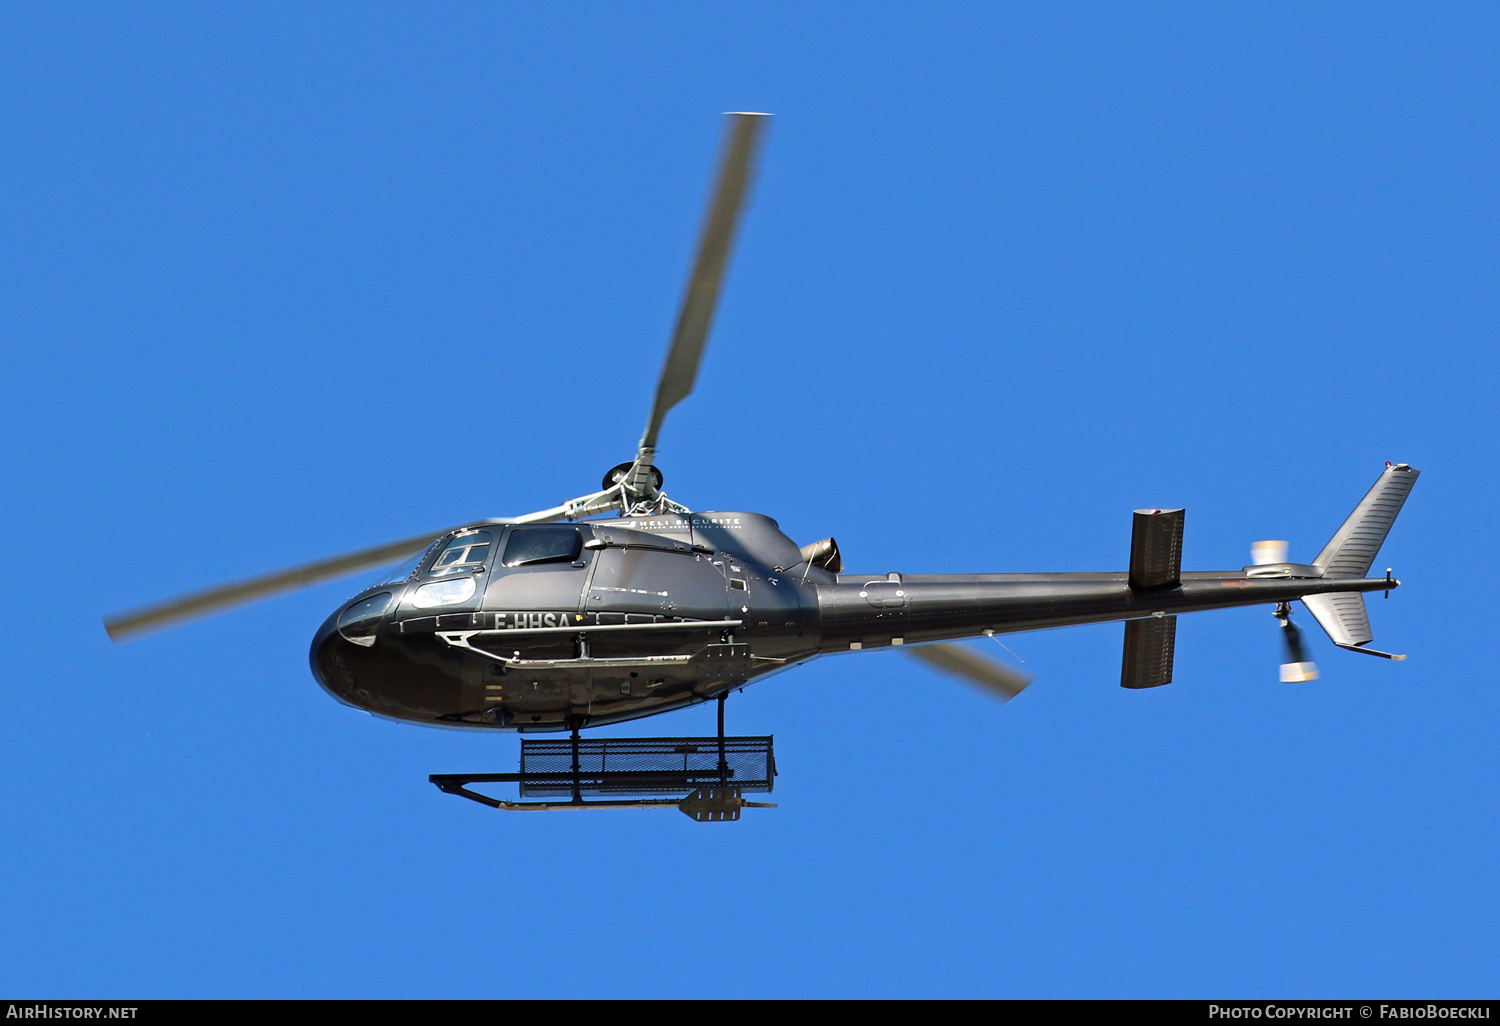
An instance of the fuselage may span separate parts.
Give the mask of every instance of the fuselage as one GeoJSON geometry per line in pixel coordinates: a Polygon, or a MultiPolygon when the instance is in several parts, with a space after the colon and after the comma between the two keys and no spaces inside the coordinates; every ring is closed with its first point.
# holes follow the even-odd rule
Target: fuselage
{"type": "Polygon", "coordinates": [[[757,513],[701,513],[535,526],[483,526],[445,536],[426,551],[412,572],[370,587],[345,603],[318,631],[311,649],[312,670],[323,687],[342,702],[397,720],[452,727],[554,731],[643,717],[701,702],[821,655],[1053,627],[1285,601],[1316,593],[1380,590],[1394,585],[1384,579],[1251,578],[1245,570],[1185,573],[1174,587],[1145,591],[1131,587],[1127,572],[969,575],[836,574],[808,562],[771,519],[757,513]]]}

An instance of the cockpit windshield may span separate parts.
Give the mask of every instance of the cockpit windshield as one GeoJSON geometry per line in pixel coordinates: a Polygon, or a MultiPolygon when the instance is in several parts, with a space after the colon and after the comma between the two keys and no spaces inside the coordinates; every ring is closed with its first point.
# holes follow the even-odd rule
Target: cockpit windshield
{"type": "Polygon", "coordinates": [[[385,571],[374,581],[368,587],[374,587],[382,585],[400,583],[411,579],[426,559],[444,539],[438,538],[416,555],[408,558],[385,571]]]}
{"type": "Polygon", "coordinates": [[[492,540],[491,533],[483,531],[476,531],[463,534],[453,538],[434,563],[429,576],[436,577],[471,571],[487,562],[492,540]]]}

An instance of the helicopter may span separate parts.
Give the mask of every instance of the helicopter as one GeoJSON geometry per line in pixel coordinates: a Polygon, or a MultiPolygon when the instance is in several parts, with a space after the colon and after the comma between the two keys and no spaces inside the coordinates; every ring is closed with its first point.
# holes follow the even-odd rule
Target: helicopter
{"type": "Polygon", "coordinates": [[[1399,587],[1396,578],[1366,576],[1420,472],[1403,463],[1390,464],[1311,563],[1288,562],[1285,542],[1255,542],[1251,565],[1228,571],[1182,571],[1183,509],[1135,510],[1127,570],[1096,573],[857,574],[847,572],[834,537],[798,545],[767,514],[739,511],[695,511],[667,496],[656,456],[665,415],[692,392],[768,120],[766,113],[728,113],[716,179],[652,406],[634,458],[608,470],[598,491],[522,516],[479,520],[191,594],[104,619],[113,642],[314,583],[404,561],[336,609],[315,633],[309,654],[314,679],[340,702],[392,720],[459,729],[570,734],[569,739],[523,739],[520,773],[433,774],[440,789],[500,809],[676,807],[699,821],[737,820],[749,793],[772,791],[776,774],[771,739],[726,737],[723,702],[733,691],[826,654],[898,648],[1005,701],[1027,688],[1033,676],[957,643],[965,639],[1090,623],[1124,621],[1121,686],[1145,690],[1172,682],[1177,615],[1261,603],[1273,606],[1285,649],[1282,682],[1309,681],[1319,674],[1290,615],[1299,600],[1339,648],[1397,660],[1406,656],[1374,650],[1363,594],[1399,587]],[[720,704],[717,738],[584,738],[579,731],[716,701],[720,704]],[[524,801],[504,800],[470,789],[472,783],[518,782],[524,801]]]}

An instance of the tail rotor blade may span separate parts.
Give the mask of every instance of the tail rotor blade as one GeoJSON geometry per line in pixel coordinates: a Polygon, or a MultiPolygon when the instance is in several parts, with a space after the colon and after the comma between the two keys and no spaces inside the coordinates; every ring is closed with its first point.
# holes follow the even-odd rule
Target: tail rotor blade
{"type": "Polygon", "coordinates": [[[978,686],[1002,701],[1007,701],[1020,693],[1035,679],[1033,675],[1010,667],[985,657],[962,645],[951,643],[937,643],[904,649],[911,655],[945,672],[978,686]]]}
{"type": "Polygon", "coordinates": [[[1284,661],[1280,669],[1280,680],[1285,683],[1300,683],[1318,679],[1319,673],[1315,663],[1308,658],[1300,630],[1288,617],[1282,619],[1282,638],[1284,649],[1284,661]]]}
{"type": "Polygon", "coordinates": [[[742,209],[754,172],[756,155],[763,127],[771,115],[756,113],[730,113],[727,124],[716,188],[707,213],[695,260],[689,278],[648,423],[640,443],[642,457],[649,463],[649,453],[655,450],[660,427],[667,412],[692,391],[742,209]]]}

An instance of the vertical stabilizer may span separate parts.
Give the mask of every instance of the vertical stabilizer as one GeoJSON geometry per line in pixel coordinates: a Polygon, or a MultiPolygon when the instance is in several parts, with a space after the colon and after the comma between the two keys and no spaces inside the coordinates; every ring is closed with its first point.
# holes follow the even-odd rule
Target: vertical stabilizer
{"type": "MultiPolygon", "coordinates": [[[[1389,465],[1314,561],[1314,565],[1322,568],[1324,577],[1366,577],[1420,473],[1406,464],[1389,465]]],[[[1328,593],[1303,597],[1302,601],[1337,647],[1400,660],[1406,656],[1382,652],[1366,647],[1373,638],[1364,596],[1356,593],[1328,593]]]]}
{"type": "Polygon", "coordinates": [[[1406,463],[1387,467],[1366,495],[1312,563],[1324,570],[1323,577],[1364,577],[1372,565],[1394,521],[1401,510],[1419,474],[1406,463]]]}
{"type": "Polygon", "coordinates": [[[1353,647],[1367,644],[1373,639],[1363,595],[1355,593],[1334,593],[1303,597],[1302,601],[1335,644],[1344,647],[1353,647]]]}

